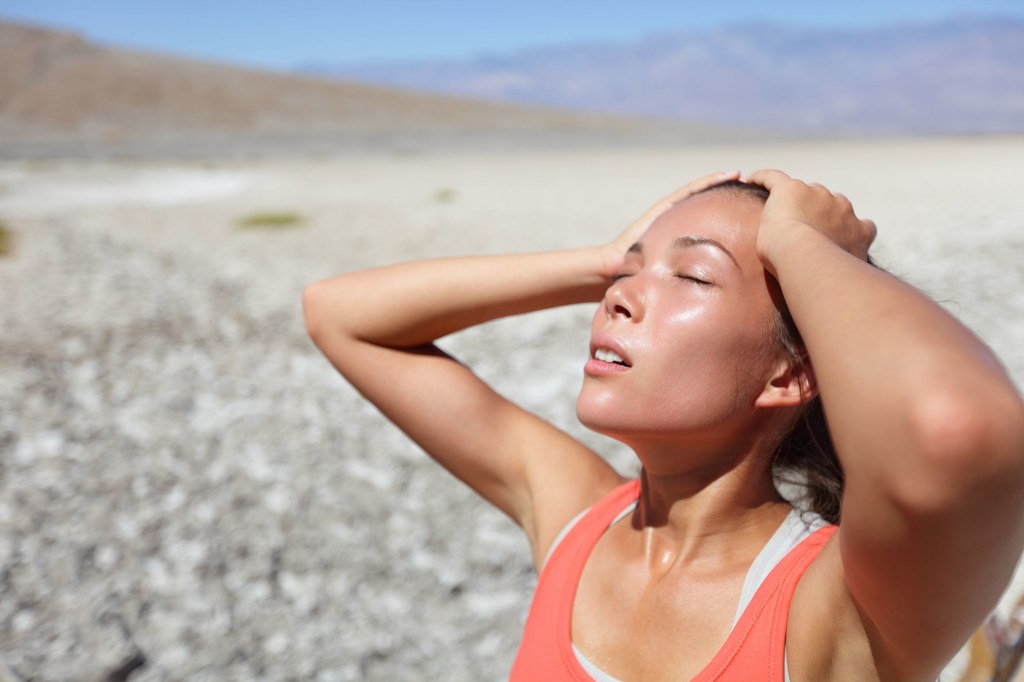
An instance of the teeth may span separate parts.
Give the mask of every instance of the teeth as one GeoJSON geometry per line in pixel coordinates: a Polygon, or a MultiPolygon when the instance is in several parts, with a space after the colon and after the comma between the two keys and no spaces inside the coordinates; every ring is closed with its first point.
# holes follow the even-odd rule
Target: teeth
{"type": "Polygon", "coordinates": [[[601,361],[611,363],[625,364],[624,359],[612,350],[603,348],[598,348],[595,352],[595,358],[601,361]]]}

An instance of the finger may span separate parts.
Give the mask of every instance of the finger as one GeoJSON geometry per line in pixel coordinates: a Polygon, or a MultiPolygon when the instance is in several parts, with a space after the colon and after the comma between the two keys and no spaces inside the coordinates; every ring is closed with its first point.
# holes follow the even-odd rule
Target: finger
{"type": "Polygon", "coordinates": [[[820,183],[815,182],[810,184],[804,183],[818,196],[824,198],[835,197],[834,193],[826,186],[820,183]]]}
{"type": "Polygon", "coordinates": [[[834,193],[834,196],[842,210],[851,214],[855,215],[855,211],[852,203],[847,196],[841,193],[834,193]]]}
{"type": "Polygon", "coordinates": [[[674,203],[721,183],[739,179],[740,175],[740,171],[727,171],[714,173],[689,182],[666,197],[663,201],[671,203],[674,203]]]}
{"type": "Polygon", "coordinates": [[[877,225],[873,220],[867,219],[862,219],[862,223],[870,236],[869,237],[869,244],[873,243],[877,236],[878,232],[877,225]]]}
{"type": "Polygon", "coordinates": [[[763,169],[755,172],[746,178],[745,181],[754,184],[760,185],[771,191],[772,188],[784,182],[792,179],[788,174],[776,169],[763,169]]]}

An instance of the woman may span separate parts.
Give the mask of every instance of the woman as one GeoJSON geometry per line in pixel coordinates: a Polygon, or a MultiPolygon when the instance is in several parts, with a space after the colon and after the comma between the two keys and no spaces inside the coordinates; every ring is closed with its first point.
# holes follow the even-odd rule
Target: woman
{"type": "Polygon", "coordinates": [[[742,183],[735,172],[698,179],[660,202],[609,245],[552,253],[427,261],[348,274],[309,286],[303,298],[310,335],[339,371],[441,464],[513,519],[527,535],[540,579],[512,679],[727,680],[932,680],[991,609],[1011,575],[1024,541],[1024,406],[1010,381],[985,346],[924,295],[865,262],[875,225],[857,217],[847,199],[773,171],[759,171],[742,183]],[[599,300],[577,413],[584,425],[630,445],[643,465],[639,481],[625,481],[589,448],[507,401],[432,343],[444,335],[498,317],[599,300]],[[807,501],[818,514],[794,512],[773,485],[773,470],[783,466],[811,484],[807,501]],[[820,397],[832,438],[803,424],[820,397]],[[832,446],[842,468],[829,475],[832,446]],[[842,525],[834,502],[841,493],[842,525]],[[801,453],[824,451],[811,462],[801,453]]]}

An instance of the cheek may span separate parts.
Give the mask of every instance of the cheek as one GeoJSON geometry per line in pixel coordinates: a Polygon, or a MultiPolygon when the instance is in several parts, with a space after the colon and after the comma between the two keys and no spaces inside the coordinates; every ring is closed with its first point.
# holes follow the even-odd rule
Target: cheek
{"type": "MultiPolygon", "coordinates": [[[[606,381],[585,379],[577,403],[577,416],[584,425],[601,432],[612,433],[618,429],[629,431],[638,429],[669,432],[705,428],[727,421],[746,409],[751,409],[767,378],[769,370],[766,351],[767,329],[762,312],[754,305],[725,306],[710,302],[704,305],[681,306],[672,311],[644,321],[645,335],[636,339],[638,356],[644,359],[620,380],[606,381]]],[[[599,309],[595,315],[595,325],[604,321],[599,309]]]]}
{"type": "Polygon", "coordinates": [[[653,348],[667,351],[659,356],[657,366],[647,368],[650,374],[657,373],[664,378],[663,389],[678,400],[697,401],[698,405],[714,402],[716,412],[729,405],[738,406],[753,402],[768,374],[767,336],[762,320],[750,310],[738,315],[718,315],[716,311],[695,309],[672,317],[652,340],[653,348]]]}
{"type": "Polygon", "coordinates": [[[672,312],[662,318],[662,323],[653,328],[649,341],[648,352],[662,371],[672,372],[674,367],[687,372],[713,373],[728,367],[735,362],[738,353],[747,347],[749,340],[744,318],[714,305],[700,305],[672,312]]]}

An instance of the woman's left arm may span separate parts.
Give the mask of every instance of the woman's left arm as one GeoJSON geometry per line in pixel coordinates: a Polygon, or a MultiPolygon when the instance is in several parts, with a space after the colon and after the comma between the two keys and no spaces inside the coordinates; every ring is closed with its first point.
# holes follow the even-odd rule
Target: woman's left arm
{"type": "Polygon", "coordinates": [[[845,587],[860,613],[877,665],[894,679],[932,679],[986,616],[1006,586],[1024,546],[1024,404],[1010,379],[988,348],[940,306],[912,287],[863,260],[875,233],[874,224],[857,218],[848,200],[818,185],[809,186],[778,171],[760,171],[749,178],[771,190],[758,233],[758,251],[766,268],[778,279],[796,325],[804,338],[846,481],[838,548],[845,587]]]}

